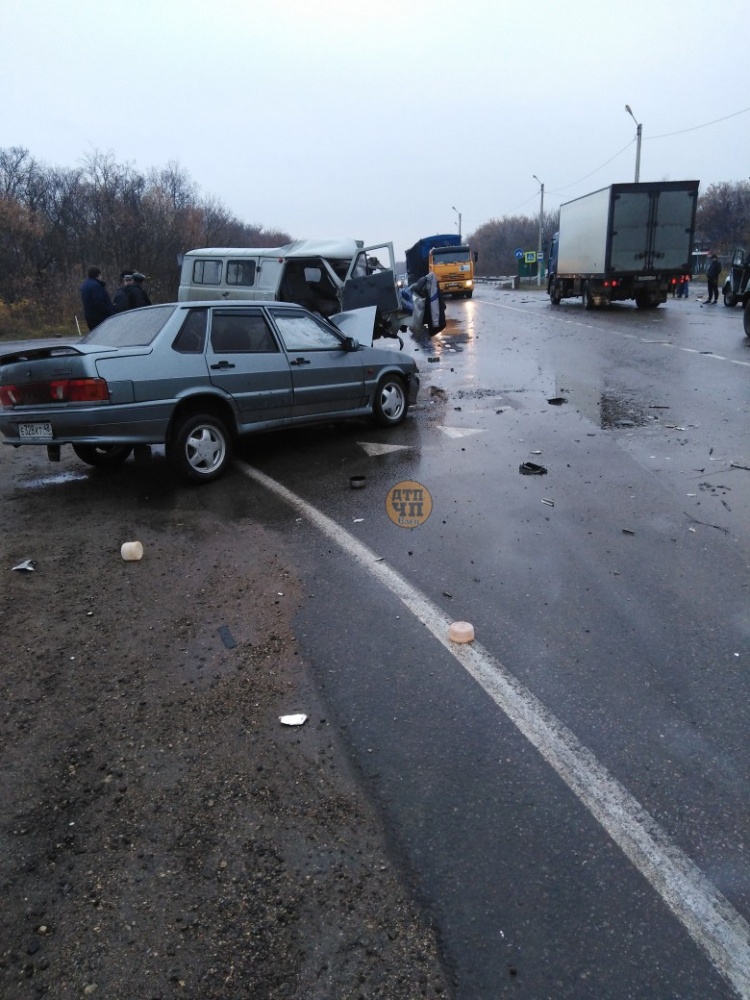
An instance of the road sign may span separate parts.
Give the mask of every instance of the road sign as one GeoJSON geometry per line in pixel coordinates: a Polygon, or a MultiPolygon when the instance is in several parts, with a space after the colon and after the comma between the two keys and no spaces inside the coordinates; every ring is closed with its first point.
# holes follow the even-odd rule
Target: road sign
{"type": "Polygon", "coordinates": [[[536,263],[537,255],[536,251],[526,251],[524,257],[525,263],[530,264],[536,263]]]}
{"type": "Polygon", "coordinates": [[[520,260],[524,257],[524,250],[521,248],[517,248],[515,251],[515,257],[520,260]]]}

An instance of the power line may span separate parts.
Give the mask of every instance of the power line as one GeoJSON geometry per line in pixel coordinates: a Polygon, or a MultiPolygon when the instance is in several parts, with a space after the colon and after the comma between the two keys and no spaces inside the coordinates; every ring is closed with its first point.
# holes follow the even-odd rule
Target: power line
{"type": "Polygon", "coordinates": [[[750,111],[750,107],[715,120],[696,126],[678,131],[655,136],[643,136],[646,141],[653,139],[660,139],[687,133],[701,129],[746,113],[750,111]]]}

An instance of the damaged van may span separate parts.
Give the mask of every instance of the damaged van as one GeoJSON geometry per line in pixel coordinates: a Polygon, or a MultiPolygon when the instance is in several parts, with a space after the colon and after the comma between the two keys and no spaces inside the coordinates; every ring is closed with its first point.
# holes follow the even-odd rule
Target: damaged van
{"type": "Polygon", "coordinates": [[[183,256],[178,298],[180,302],[217,299],[274,300],[298,304],[325,317],[344,311],[375,305],[377,312],[375,336],[396,336],[403,317],[395,273],[395,261],[392,242],[365,247],[363,240],[297,240],[278,248],[207,248],[191,250],[183,256]]]}

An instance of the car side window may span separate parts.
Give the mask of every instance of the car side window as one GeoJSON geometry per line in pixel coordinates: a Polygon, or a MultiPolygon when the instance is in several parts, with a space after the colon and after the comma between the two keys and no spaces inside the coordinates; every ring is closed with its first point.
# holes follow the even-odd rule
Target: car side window
{"type": "Polygon", "coordinates": [[[173,349],[180,353],[203,353],[205,342],[208,310],[203,308],[189,310],[180,330],[172,345],[173,349]]]}
{"type": "Polygon", "coordinates": [[[238,353],[279,353],[279,348],[263,315],[259,311],[225,312],[216,309],[213,313],[211,328],[211,347],[215,354],[238,353]]]}
{"type": "Polygon", "coordinates": [[[287,351],[291,352],[298,351],[342,349],[342,340],[331,330],[310,315],[302,314],[291,314],[278,310],[271,310],[274,321],[280,333],[287,351]]]}

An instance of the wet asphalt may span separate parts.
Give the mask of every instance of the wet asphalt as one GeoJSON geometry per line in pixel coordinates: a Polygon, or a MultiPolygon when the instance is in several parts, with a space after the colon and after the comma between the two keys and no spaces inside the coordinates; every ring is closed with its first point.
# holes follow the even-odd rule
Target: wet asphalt
{"type": "MultiPolygon", "coordinates": [[[[727,905],[720,917],[741,942],[750,912],[748,707],[750,703],[750,444],[750,340],[743,335],[741,311],[676,299],[651,312],[628,305],[586,312],[575,299],[553,308],[541,292],[480,286],[473,300],[448,303],[448,327],[437,339],[406,334],[404,349],[416,357],[423,377],[419,402],[402,426],[389,432],[362,421],[248,438],[226,480],[193,492],[197,502],[231,520],[259,518],[282,537],[307,591],[296,622],[301,654],[311,664],[333,722],[342,733],[364,787],[382,815],[394,860],[437,929],[457,1000],[659,997],[693,1000],[750,996],[746,955],[709,954],[700,925],[687,927],[681,904],[696,885],[678,885],[655,858],[653,872],[626,855],[616,832],[604,829],[583,789],[578,794],[415,612],[353,555],[358,542],[448,621],[469,621],[490,664],[538,704],[643,811],[640,821],[690,863],[727,905]],[[405,528],[394,521],[393,487],[416,482],[427,490],[432,504],[411,511],[419,523],[405,528]],[[247,462],[311,506],[296,509],[242,472],[247,462]],[[311,512],[326,514],[335,528],[324,534],[311,512]],[[364,477],[364,488],[352,490],[351,477],[364,477]],[[520,474],[529,462],[544,474],[520,474]]],[[[171,506],[181,490],[162,469],[158,453],[149,471],[131,465],[150,507],[171,506]]],[[[46,466],[35,488],[87,486],[88,473],[46,466]]]]}
{"type": "MultiPolygon", "coordinates": [[[[750,907],[748,788],[750,447],[747,443],[750,353],[740,311],[677,300],[648,313],[627,305],[587,312],[574,299],[554,309],[537,290],[509,292],[483,286],[472,301],[450,303],[448,328],[436,339],[406,337],[422,371],[421,401],[402,428],[388,433],[360,423],[255,439],[243,452],[249,461],[326,515],[453,620],[472,622],[481,647],[565,726],[660,828],[667,840],[725,897],[742,936],[750,907]],[[431,514],[415,528],[399,527],[388,514],[388,491],[405,480],[424,485],[432,498],[431,514]],[[521,475],[523,462],[546,468],[544,475],[521,475]],[[351,476],[365,476],[365,489],[351,489],[351,476]]],[[[394,856],[437,927],[459,1000],[505,997],[715,998],[742,995],[743,956],[733,971],[687,929],[674,885],[659,893],[528,740],[415,614],[302,513],[275,507],[278,529],[295,542],[308,596],[298,620],[299,637],[367,788],[387,826],[394,856]]]]}

